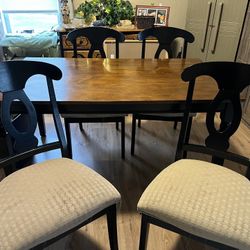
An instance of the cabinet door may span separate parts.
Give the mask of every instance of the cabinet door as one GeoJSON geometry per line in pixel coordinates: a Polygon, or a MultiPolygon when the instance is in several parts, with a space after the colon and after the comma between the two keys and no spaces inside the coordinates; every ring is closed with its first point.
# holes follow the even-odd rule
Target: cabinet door
{"type": "MultiPolygon", "coordinates": [[[[128,41],[128,40],[123,43],[120,43],[119,48],[119,57],[123,59],[126,58],[141,58],[141,53],[142,43],[139,41],[128,41]]],[[[158,42],[154,41],[147,41],[146,48],[145,58],[154,58],[155,53],[158,47],[158,42]]],[[[106,42],[105,43],[105,51],[108,58],[111,58],[111,54],[115,54],[115,43],[113,42],[108,41],[106,42]]],[[[160,58],[163,59],[168,58],[167,52],[165,50],[160,54],[160,58]]]]}
{"type": "Polygon", "coordinates": [[[242,27],[247,6],[248,0],[239,0],[235,1],[229,0],[217,0],[211,35],[211,36],[208,48],[208,52],[207,56],[206,61],[212,61],[221,60],[234,61],[236,54],[238,44],[242,27]]]}
{"type": "Polygon", "coordinates": [[[216,2],[216,0],[189,0],[187,12],[187,16],[186,29],[194,34],[195,39],[194,43],[188,45],[187,57],[194,58],[199,58],[204,61],[206,60],[207,52],[208,45],[212,27],[211,26],[214,17],[214,13],[216,2]]]}

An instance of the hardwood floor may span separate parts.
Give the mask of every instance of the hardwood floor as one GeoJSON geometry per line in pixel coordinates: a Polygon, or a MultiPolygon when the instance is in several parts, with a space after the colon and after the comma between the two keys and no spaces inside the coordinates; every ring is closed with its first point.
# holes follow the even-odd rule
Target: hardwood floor
{"type": "MultiPolygon", "coordinates": [[[[120,154],[120,131],[116,131],[115,124],[84,124],[85,133],[81,132],[76,124],[72,125],[73,151],[73,159],[81,162],[90,167],[102,175],[107,179],[118,189],[122,196],[122,200],[118,214],[118,234],[119,246],[121,250],[134,250],[138,249],[140,222],[140,216],[136,210],[137,203],[142,193],[148,185],[158,173],[174,161],[175,150],[179,133],[180,123],[177,130],[173,130],[173,122],[154,122],[148,121],[142,122],[142,128],[137,129],[136,138],[135,157],[130,156],[131,118],[128,116],[126,124],[126,151],[125,160],[122,160],[120,154]]],[[[72,235],[69,248],[75,250],[81,249],[94,250],[100,250],[109,249],[106,221],[105,218],[101,218],[96,221],[84,227],[72,235]]],[[[212,249],[194,241],[188,240],[176,234],[151,225],[148,241],[148,250],[192,250],[206,250],[212,249]]],[[[243,123],[231,141],[231,150],[250,157],[250,135],[249,130],[243,123]]],[[[191,135],[191,140],[200,141],[206,133],[205,128],[202,128],[201,124],[204,119],[204,115],[200,115],[194,119],[191,135]]],[[[56,152],[40,156],[39,160],[53,157],[56,155],[60,156],[60,152],[56,152]]],[[[230,164],[231,168],[235,169],[243,174],[245,169],[240,166],[230,164]]],[[[49,140],[54,136],[50,126],[47,126],[47,139],[49,140]]],[[[48,249],[63,249],[57,244],[48,249]]],[[[46,117],[46,121],[49,122],[50,118],[46,117]]]]}

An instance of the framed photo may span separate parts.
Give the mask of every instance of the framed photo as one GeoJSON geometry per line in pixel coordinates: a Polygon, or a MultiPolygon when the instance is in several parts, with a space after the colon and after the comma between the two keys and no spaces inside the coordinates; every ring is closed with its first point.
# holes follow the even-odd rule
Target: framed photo
{"type": "Polygon", "coordinates": [[[155,18],[155,25],[158,26],[168,26],[168,21],[169,17],[170,7],[168,6],[163,6],[145,5],[136,5],[136,16],[154,16],[155,18]]]}

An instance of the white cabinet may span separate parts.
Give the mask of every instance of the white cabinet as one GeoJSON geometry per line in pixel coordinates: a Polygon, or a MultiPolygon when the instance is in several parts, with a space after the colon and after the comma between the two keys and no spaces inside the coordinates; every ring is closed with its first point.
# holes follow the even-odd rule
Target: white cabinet
{"type": "MultiPolygon", "coordinates": [[[[242,34],[241,39],[239,46],[237,57],[237,62],[246,63],[250,64],[250,5],[249,3],[247,14],[245,20],[242,34]]],[[[250,87],[248,87],[248,88],[246,91],[246,100],[244,104],[243,113],[243,119],[246,123],[250,129],[250,87]]]]}
{"type": "MultiPolygon", "coordinates": [[[[141,42],[137,40],[125,40],[125,42],[119,44],[119,58],[141,58],[142,42],[141,42]]],[[[146,53],[145,58],[154,58],[155,53],[158,47],[158,42],[153,40],[148,40],[146,46],[146,53]]],[[[106,43],[105,41],[105,49],[107,57],[110,58],[113,53],[115,56],[115,42],[113,41],[108,41],[108,39],[106,43]]],[[[163,59],[168,57],[167,53],[164,50],[159,57],[163,59]]]]}
{"type": "Polygon", "coordinates": [[[189,0],[187,12],[187,16],[186,29],[191,32],[192,32],[195,37],[195,42],[189,45],[187,55],[188,57],[199,58],[203,61],[215,61],[221,60],[234,61],[238,45],[245,14],[248,3],[248,0],[189,0]]]}

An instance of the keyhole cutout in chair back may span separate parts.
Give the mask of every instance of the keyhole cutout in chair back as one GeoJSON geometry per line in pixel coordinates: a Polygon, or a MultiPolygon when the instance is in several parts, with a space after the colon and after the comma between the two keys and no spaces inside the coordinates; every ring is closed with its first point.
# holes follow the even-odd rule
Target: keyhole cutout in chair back
{"type": "Polygon", "coordinates": [[[29,116],[28,115],[24,115],[28,112],[26,107],[20,100],[16,99],[11,103],[10,109],[10,113],[14,115],[13,116],[12,124],[16,130],[20,133],[24,133],[31,129],[29,127],[31,123],[31,120],[29,116]],[[17,113],[13,111],[16,109],[14,107],[16,102],[19,102],[18,106],[22,109],[24,114],[23,115],[19,114],[15,114],[17,113]],[[20,121],[21,120],[23,121],[20,121]]]}
{"type": "Polygon", "coordinates": [[[234,113],[235,115],[234,107],[231,101],[229,100],[224,100],[219,106],[219,110],[225,107],[231,108],[230,109],[230,115],[227,120],[228,123],[226,124],[223,123],[223,120],[219,113],[215,113],[214,118],[214,128],[217,132],[224,133],[230,128],[230,123],[231,125],[234,119],[234,113]]]}
{"type": "Polygon", "coordinates": [[[17,152],[22,152],[33,148],[38,145],[38,140],[34,134],[37,124],[37,118],[35,109],[33,105],[26,95],[23,90],[15,90],[17,91],[8,92],[4,93],[2,107],[2,121],[9,135],[13,141],[13,149],[17,152]],[[17,105],[16,101],[18,101],[19,107],[23,109],[22,114],[13,114],[12,110],[13,110],[14,105],[17,105]],[[20,116],[22,116],[22,119],[19,120],[20,116]],[[21,124],[19,121],[21,120],[21,124]]]}

